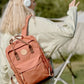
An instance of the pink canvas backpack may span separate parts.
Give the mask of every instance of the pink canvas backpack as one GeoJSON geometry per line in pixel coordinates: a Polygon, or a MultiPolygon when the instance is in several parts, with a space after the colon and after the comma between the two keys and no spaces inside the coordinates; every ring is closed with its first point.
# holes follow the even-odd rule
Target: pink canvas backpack
{"type": "MultiPolygon", "coordinates": [[[[28,35],[27,36],[27,32],[28,22],[31,16],[28,16],[26,20],[26,23],[22,31],[22,35],[20,36],[15,36],[15,40],[13,39],[10,40],[10,44],[6,49],[6,55],[8,60],[11,67],[14,72],[14,74],[19,84],[36,84],[49,77],[53,76],[53,73],[52,68],[49,62],[46,57],[45,57],[43,52],[37,41],[34,36],[28,35]]],[[[14,84],[13,80],[12,83],[13,84],[14,84]]]]}

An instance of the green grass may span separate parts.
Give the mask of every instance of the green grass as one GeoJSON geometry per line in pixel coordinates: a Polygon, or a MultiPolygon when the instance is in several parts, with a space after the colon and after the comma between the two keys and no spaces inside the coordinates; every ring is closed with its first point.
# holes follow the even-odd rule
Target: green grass
{"type": "MultiPolygon", "coordinates": [[[[84,55],[80,55],[76,54],[72,56],[74,57],[71,58],[71,62],[78,61],[82,61],[83,63],[84,59],[84,55]]],[[[63,62],[62,58],[57,58],[59,59],[53,59],[53,62],[57,64],[58,63],[62,63],[63,62]]],[[[68,56],[67,55],[62,57],[66,58],[64,59],[67,59],[68,56]]]]}
{"type": "MultiPolygon", "coordinates": [[[[75,80],[75,84],[84,84],[84,55],[77,55],[75,54],[71,59],[71,63],[73,72],[74,72],[77,77],[75,80]]],[[[61,77],[62,78],[70,84],[72,84],[72,76],[68,68],[66,67],[61,77]]],[[[63,62],[62,59],[57,59],[52,61],[54,62],[54,67],[57,67],[58,66],[63,62]]],[[[56,83],[58,84],[62,84],[64,83],[58,82],[56,83]]],[[[67,57],[66,55],[65,60],[67,57]]]]}
{"type": "MultiPolygon", "coordinates": [[[[74,62],[72,62],[72,68],[77,77],[75,80],[75,84],[84,84],[84,62],[78,61],[74,62]]],[[[70,84],[72,84],[72,77],[70,71],[69,72],[68,68],[66,68],[61,77],[62,78],[70,84]]],[[[64,83],[58,82],[56,83],[58,84],[62,84],[64,83]]],[[[54,66],[56,67],[56,63],[54,66]]]]}

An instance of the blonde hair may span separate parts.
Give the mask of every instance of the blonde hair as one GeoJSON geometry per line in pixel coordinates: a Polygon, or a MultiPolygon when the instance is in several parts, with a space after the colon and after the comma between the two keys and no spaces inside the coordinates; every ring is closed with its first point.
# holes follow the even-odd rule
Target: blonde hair
{"type": "Polygon", "coordinates": [[[9,0],[7,7],[3,15],[2,20],[0,27],[0,32],[4,33],[8,32],[13,35],[21,32],[22,29],[25,24],[25,22],[27,15],[33,14],[33,13],[30,9],[25,7],[23,4],[23,0],[9,0]]]}

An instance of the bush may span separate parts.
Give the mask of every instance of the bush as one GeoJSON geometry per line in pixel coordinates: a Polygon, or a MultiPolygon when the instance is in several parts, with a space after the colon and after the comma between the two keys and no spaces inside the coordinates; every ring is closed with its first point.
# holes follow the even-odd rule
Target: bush
{"type": "Polygon", "coordinates": [[[5,5],[8,1],[9,0],[0,0],[0,16],[1,16],[3,9],[5,5]]]}
{"type": "MultiPolygon", "coordinates": [[[[37,16],[39,16],[49,18],[57,18],[61,17],[66,16],[68,8],[68,6],[71,1],[72,0],[37,0],[37,4],[36,9],[35,11],[37,16]]],[[[80,10],[84,10],[84,0],[80,0],[81,3],[80,3],[78,11],[80,8],[80,10]]],[[[78,1],[79,0],[77,0],[77,1],[78,1]]]]}
{"type": "MultiPolygon", "coordinates": [[[[36,0],[37,5],[35,11],[37,16],[39,16],[49,18],[58,18],[66,15],[66,13],[68,9],[68,4],[72,1],[70,0],[36,0]]],[[[4,6],[8,1],[9,0],[0,0],[0,14],[1,16],[2,12],[4,6]]],[[[83,10],[84,12],[84,0],[80,0],[81,4],[80,2],[79,9],[77,10],[83,10]]],[[[77,0],[77,1],[78,1],[79,0],[77,0]]]]}
{"type": "Polygon", "coordinates": [[[67,3],[63,4],[63,1],[65,2],[66,0],[38,0],[37,2],[37,6],[35,12],[36,10],[36,15],[39,16],[46,17],[47,18],[51,18],[60,17],[66,15],[66,12],[68,8],[67,6],[69,5],[67,3]]]}

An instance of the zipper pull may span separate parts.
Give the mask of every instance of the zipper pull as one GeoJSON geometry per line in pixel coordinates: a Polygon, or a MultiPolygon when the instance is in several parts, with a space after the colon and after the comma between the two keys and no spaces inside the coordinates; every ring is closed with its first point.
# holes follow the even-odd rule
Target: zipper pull
{"type": "Polygon", "coordinates": [[[20,58],[17,52],[14,52],[14,54],[17,60],[18,60],[19,62],[20,58]]]}
{"type": "Polygon", "coordinates": [[[31,45],[29,45],[29,50],[30,48],[31,53],[34,53],[33,49],[31,45]]]}

